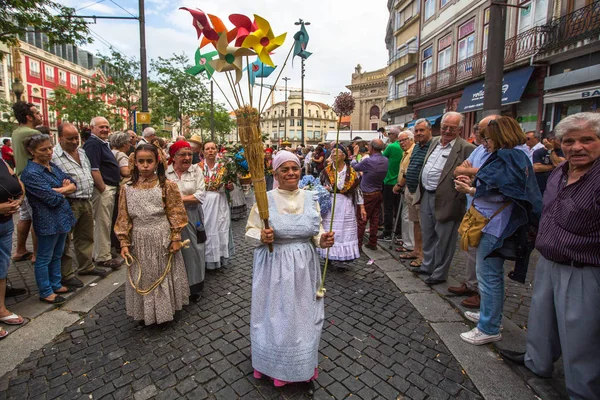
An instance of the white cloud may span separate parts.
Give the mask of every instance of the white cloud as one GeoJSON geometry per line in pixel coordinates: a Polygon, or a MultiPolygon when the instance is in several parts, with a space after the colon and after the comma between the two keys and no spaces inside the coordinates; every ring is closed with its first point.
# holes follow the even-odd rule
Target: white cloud
{"type": "MultiPolygon", "coordinates": [[[[345,85],[350,84],[355,65],[359,63],[368,71],[384,67],[388,59],[384,41],[385,31],[389,14],[385,2],[366,3],[358,0],[269,0],[241,1],[236,4],[215,1],[203,2],[188,0],[167,1],[161,0],[146,0],[146,24],[148,60],[160,56],[167,57],[174,53],[186,52],[192,59],[198,43],[190,14],[177,9],[181,6],[193,8],[202,7],[204,11],[218,16],[230,27],[228,16],[234,12],[251,16],[255,12],[269,21],[276,35],[284,32],[288,33],[286,42],[272,57],[276,65],[281,67],[293,41],[293,35],[299,28],[293,24],[301,17],[312,23],[307,28],[310,38],[308,50],[314,53],[306,62],[305,88],[329,92],[330,96],[307,94],[305,98],[331,103],[335,95],[346,90],[345,85]]],[[[139,57],[139,34],[137,21],[98,20],[91,28],[109,42],[130,56],[139,57]]],[[[290,77],[289,87],[300,87],[300,59],[295,59],[293,69],[291,57],[282,75],[290,77]]],[[[114,0],[129,11],[137,10],[137,0],[114,0]]],[[[111,9],[111,15],[127,14],[107,2],[106,7],[111,9]]],[[[106,52],[106,46],[96,42],[92,47],[106,52]]],[[[272,85],[279,70],[264,81],[272,85]]],[[[225,90],[226,81],[222,76],[218,76],[218,81],[225,90]]],[[[276,92],[276,101],[283,101],[283,92],[276,92]]],[[[264,90],[263,99],[268,94],[264,90]]],[[[76,2],[70,0],[63,3],[76,2]]],[[[259,97],[256,90],[255,98],[259,97]]]]}

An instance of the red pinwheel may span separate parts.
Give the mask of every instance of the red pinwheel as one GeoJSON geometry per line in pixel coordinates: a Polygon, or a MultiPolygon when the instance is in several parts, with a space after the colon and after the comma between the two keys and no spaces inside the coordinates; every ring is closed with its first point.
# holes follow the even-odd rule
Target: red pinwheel
{"type": "Polygon", "coordinates": [[[256,21],[252,22],[249,17],[241,14],[233,14],[229,16],[229,19],[238,30],[235,45],[237,47],[241,47],[244,41],[249,34],[257,30],[256,21]]]}
{"type": "Polygon", "coordinates": [[[202,10],[198,9],[195,10],[184,7],[180,7],[180,10],[186,10],[192,15],[193,19],[193,25],[197,31],[198,39],[203,35],[209,40],[218,41],[219,37],[218,33],[214,30],[210,24],[207,16],[202,10]]]}

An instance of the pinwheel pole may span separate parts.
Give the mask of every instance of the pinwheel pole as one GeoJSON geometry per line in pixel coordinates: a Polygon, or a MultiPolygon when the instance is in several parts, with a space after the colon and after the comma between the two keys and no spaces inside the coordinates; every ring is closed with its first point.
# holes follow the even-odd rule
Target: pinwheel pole
{"type": "MultiPolygon", "coordinates": [[[[339,116],[336,136],[335,149],[334,157],[337,157],[337,155],[340,150],[337,146],[339,145],[339,136],[342,117],[351,115],[355,106],[355,100],[349,92],[341,92],[336,98],[333,106],[333,110],[339,116]]],[[[333,224],[336,206],[338,183],[338,174],[336,160],[334,159],[332,164],[335,171],[333,198],[329,228],[330,233],[333,229],[333,224]]],[[[325,284],[326,275],[329,262],[329,256],[330,248],[327,248],[326,256],[320,288],[317,292],[317,298],[322,298],[325,296],[326,290],[324,286],[325,284]]]]}

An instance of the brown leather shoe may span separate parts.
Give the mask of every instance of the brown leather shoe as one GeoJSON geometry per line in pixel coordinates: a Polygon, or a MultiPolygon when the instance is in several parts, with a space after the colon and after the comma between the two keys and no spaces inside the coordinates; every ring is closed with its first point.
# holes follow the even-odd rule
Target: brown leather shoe
{"type": "Polygon", "coordinates": [[[480,294],[476,294],[462,301],[461,303],[464,307],[468,308],[472,308],[477,309],[475,308],[480,308],[480,294]]]}
{"type": "Polygon", "coordinates": [[[471,296],[477,293],[467,288],[466,283],[462,283],[461,286],[455,287],[449,287],[448,290],[451,293],[462,296],[471,296]]]}

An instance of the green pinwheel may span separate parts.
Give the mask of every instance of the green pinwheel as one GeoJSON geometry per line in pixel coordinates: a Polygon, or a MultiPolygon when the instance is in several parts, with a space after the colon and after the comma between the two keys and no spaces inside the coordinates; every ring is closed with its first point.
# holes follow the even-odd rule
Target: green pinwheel
{"type": "Polygon", "coordinates": [[[195,66],[192,67],[185,70],[185,72],[191,75],[195,76],[205,71],[209,79],[211,78],[215,70],[210,64],[209,61],[213,60],[214,57],[218,55],[218,51],[213,51],[205,54],[201,54],[201,50],[197,49],[195,56],[195,66]]]}

